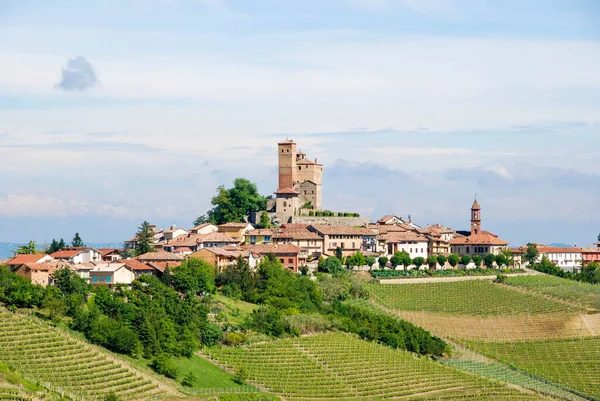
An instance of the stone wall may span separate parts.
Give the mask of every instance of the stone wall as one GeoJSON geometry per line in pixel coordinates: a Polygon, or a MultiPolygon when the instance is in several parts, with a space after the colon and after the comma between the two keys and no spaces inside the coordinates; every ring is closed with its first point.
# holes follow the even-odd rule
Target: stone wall
{"type": "Polygon", "coordinates": [[[352,217],[339,217],[311,216],[292,216],[292,223],[303,224],[326,225],[356,226],[362,226],[371,222],[370,218],[352,217]]]}

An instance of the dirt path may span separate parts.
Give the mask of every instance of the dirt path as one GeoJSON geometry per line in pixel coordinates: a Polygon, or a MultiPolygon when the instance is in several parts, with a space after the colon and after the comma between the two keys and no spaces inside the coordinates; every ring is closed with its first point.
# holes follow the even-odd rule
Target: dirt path
{"type": "MultiPolygon", "coordinates": [[[[381,284],[410,284],[423,283],[446,282],[456,282],[460,281],[481,280],[492,280],[496,279],[496,275],[489,275],[487,276],[468,276],[446,277],[437,277],[415,278],[406,278],[384,279],[380,279],[377,281],[381,284]]],[[[526,273],[512,274],[504,274],[507,276],[514,276],[537,275],[542,274],[534,271],[527,271],[526,273]]]]}

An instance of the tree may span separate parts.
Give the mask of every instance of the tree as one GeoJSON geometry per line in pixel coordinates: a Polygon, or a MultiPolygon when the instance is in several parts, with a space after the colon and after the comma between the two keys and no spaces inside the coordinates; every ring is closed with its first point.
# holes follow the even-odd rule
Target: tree
{"type": "Polygon", "coordinates": [[[334,274],[336,274],[344,271],[342,263],[337,257],[332,256],[322,261],[324,262],[319,262],[318,269],[319,271],[334,274]]]}
{"type": "Polygon", "coordinates": [[[270,228],[271,226],[271,219],[269,215],[266,211],[263,211],[260,216],[258,225],[256,225],[260,228],[270,228]]]}
{"type": "Polygon", "coordinates": [[[495,258],[496,264],[497,262],[498,267],[507,266],[508,266],[508,262],[509,263],[507,258],[504,254],[500,253],[495,258]]]}
{"type": "Polygon", "coordinates": [[[514,258],[512,251],[510,249],[506,248],[501,251],[499,257],[500,255],[504,258],[503,260],[504,264],[509,267],[515,265],[514,258]]]}
{"type": "Polygon", "coordinates": [[[32,240],[31,239],[27,245],[21,245],[17,247],[16,253],[21,254],[35,254],[39,253],[39,252],[37,248],[36,242],[32,240]]]}
{"type": "Polygon", "coordinates": [[[403,265],[405,270],[409,265],[410,265],[412,261],[409,254],[404,250],[400,251],[398,251],[390,258],[390,262],[395,269],[398,265],[403,265]]]}
{"type": "Polygon", "coordinates": [[[472,260],[470,256],[466,255],[464,255],[461,259],[461,264],[464,264],[462,265],[467,266],[471,261],[472,260]]]}
{"type": "Polygon", "coordinates": [[[377,261],[374,256],[369,256],[365,258],[365,264],[369,266],[370,269],[372,269],[372,267],[377,261]]]}
{"type": "Polygon", "coordinates": [[[448,263],[454,268],[457,266],[460,260],[460,257],[456,254],[452,254],[448,256],[448,263]]]}
{"type": "Polygon", "coordinates": [[[335,250],[335,255],[341,262],[343,259],[343,252],[341,248],[339,247],[338,246],[335,250]]]}
{"type": "Polygon", "coordinates": [[[435,255],[429,255],[427,259],[427,263],[430,269],[434,269],[436,268],[437,258],[435,255]]]}
{"type": "Polygon", "coordinates": [[[200,225],[208,222],[208,217],[204,214],[194,220],[193,224],[194,226],[198,226],[200,225]]]}
{"type": "Polygon", "coordinates": [[[48,248],[47,247],[46,253],[51,254],[58,251],[58,241],[54,239],[53,239],[51,243],[48,248]]]}
{"type": "Polygon", "coordinates": [[[404,250],[400,252],[403,266],[405,270],[410,266],[413,261],[412,262],[410,255],[404,250]]]}
{"type": "Polygon", "coordinates": [[[184,377],[181,382],[183,386],[188,387],[193,387],[195,383],[197,380],[197,376],[192,372],[188,372],[184,377]]]}
{"type": "Polygon", "coordinates": [[[136,255],[141,255],[153,251],[154,237],[154,233],[152,228],[148,222],[144,221],[138,229],[138,231],[136,234],[137,245],[135,251],[136,255]]]}
{"type": "Polygon", "coordinates": [[[447,260],[447,258],[443,255],[437,255],[437,263],[441,266],[439,267],[444,267],[447,260]]]}
{"type": "Polygon", "coordinates": [[[216,291],[213,267],[203,260],[195,258],[191,258],[191,259],[184,261],[180,266],[173,269],[171,282],[174,288],[178,291],[184,293],[190,293],[195,295],[200,294],[210,294],[216,291]]]}
{"type": "Polygon", "coordinates": [[[419,256],[420,257],[415,257],[412,261],[413,263],[416,267],[418,269],[425,263],[425,259],[424,258],[419,256]]]}
{"type": "Polygon", "coordinates": [[[305,276],[309,273],[309,268],[305,263],[303,266],[302,264],[299,268],[300,273],[305,276]]]}
{"type": "Polygon", "coordinates": [[[365,259],[364,255],[359,251],[356,252],[356,253],[348,257],[346,261],[349,267],[350,266],[364,266],[366,262],[365,259]]]}
{"type": "Polygon", "coordinates": [[[531,266],[535,264],[539,256],[539,252],[535,243],[527,243],[527,248],[523,256],[523,259],[531,266]]]}
{"type": "Polygon", "coordinates": [[[473,262],[477,268],[481,267],[481,266],[483,259],[480,255],[477,255],[473,256],[473,262]]]}
{"type": "Polygon", "coordinates": [[[496,260],[496,258],[494,254],[489,253],[485,255],[483,259],[484,263],[487,268],[493,268],[493,265],[496,260]]]}
{"type": "Polygon", "coordinates": [[[384,256],[382,256],[378,258],[378,261],[379,267],[381,270],[385,269],[386,266],[388,262],[388,258],[384,256]]]}
{"type": "Polygon", "coordinates": [[[243,178],[235,178],[233,188],[227,189],[223,186],[219,186],[217,190],[217,195],[210,200],[214,208],[208,211],[208,215],[209,221],[215,224],[221,224],[229,222],[244,222],[246,217],[250,212],[254,212],[266,209],[266,198],[259,194],[255,184],[243,178]]]}
{"type": "Polygon", "coordinates": [[[85,246],[79,234],[80,233],[75,233],[75,235],[72,241],[72,246],[75,247],[83,247],[85,246]]]}

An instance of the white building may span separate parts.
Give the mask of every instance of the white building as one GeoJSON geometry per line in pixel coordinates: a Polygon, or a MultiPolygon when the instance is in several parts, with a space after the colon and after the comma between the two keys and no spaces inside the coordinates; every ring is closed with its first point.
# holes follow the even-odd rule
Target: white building
{"type": "Polygon", "coordinates": [[[88,247],[71,247],[56,252],[50,255],[54,259],[66,261],[72,264],[77,264],[95,262],[101,262],[103,258],[102,253],[98,250],[94,248],[88,247]]]}
{"type": "Polygon", "coordinates": [[[564,271],[580,271],[581,269],[583,257],[581,248],[571,247],[564,248],[545,246],[538,246],[537,248],[539,253],[538,262],[540,262],[545,255],[551,263],[555,264],[564,271]]]}
{"type": "Polygon", "coordinates": [[[392,256],[397,252],[406,251],[413,260],[416,257],[421,257],[427,260],[428,254],[428,247],[429,241],[426,236],[412,231],[393,231],[385,234],[386,248],[385,252],[388,257],[392,256]]]}
{"type": "Polygon", "coordinates": [[[94,285],[106,285],[111,286],[118,284],[123,284],[130,285],[135,279],[135,273],[132,268],[123,263],[107,263],[105,264],[100,264],[92,268],[89,272],[90,283],[94,285]]]}

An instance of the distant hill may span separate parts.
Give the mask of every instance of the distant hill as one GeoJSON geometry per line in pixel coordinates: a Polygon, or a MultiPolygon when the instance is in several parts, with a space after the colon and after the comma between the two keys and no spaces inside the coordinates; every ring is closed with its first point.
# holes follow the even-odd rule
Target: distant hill
{"type": "MultiPolygon", "coordinates": [[[[17,249],[19,245],[25,245],[22,243],[14,243],[0,242],[0,260],[5,260],[13,257],[13,251],[17,249]]],[[[86,245],[91,246],[97,248],[118,248],[123,247],[123,242],[92,242],[90,243],[86,243],[86,245]]]]}
{"type": "Polygon", "coordinates": [[[548,245],[552,247],[566,248],[569,248],[575,246],[571,244],[559,243],[552,243],[548,245]]]}

